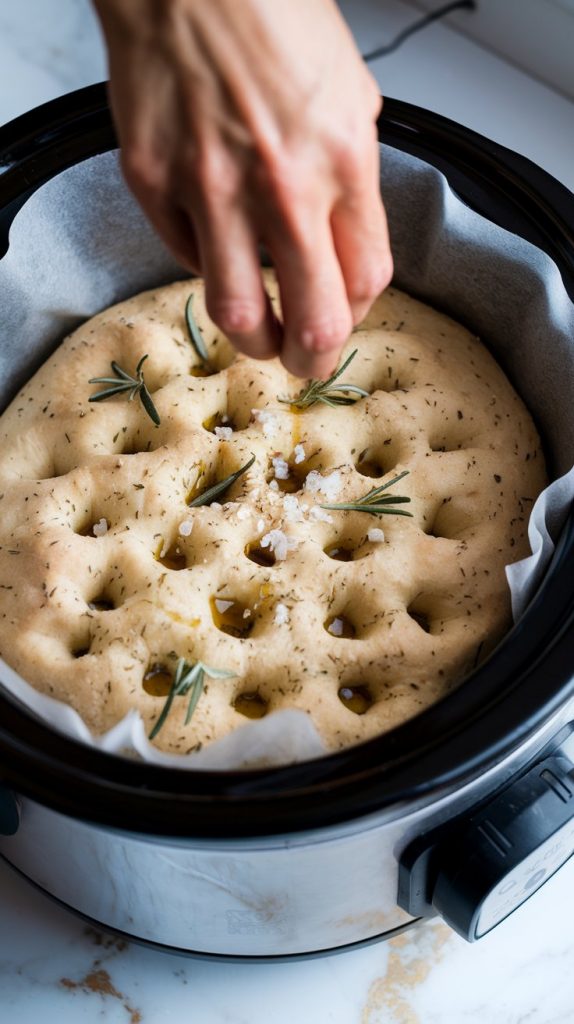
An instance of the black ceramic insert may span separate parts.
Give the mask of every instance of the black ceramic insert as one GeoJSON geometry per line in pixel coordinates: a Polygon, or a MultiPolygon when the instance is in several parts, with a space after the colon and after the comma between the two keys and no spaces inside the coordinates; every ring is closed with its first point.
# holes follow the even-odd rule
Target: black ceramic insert
{"type": "MultiPolygon", "coordinates": [[[[301,831],[351,819],[435,792],[440,787],[454,788],[495,763],[526,740],[573,694],[572,655],[574,648],[574,515],[572,511],[541,589],[523,617],[488,660],[453,694],[388,734],[340,753],[286,768],[241,772],[193,772],[157,767],[101,753],[55,732],[6,694],[0,696],[0,782],[60,812],[124,830],[157,835],[228,837],[301,831]]],[[[574,300],[574,199],[566,189],[531,162],[438,115],[388,98],[378,126],[380,140],[438,166],[463,200],[482,215],[543,248],[555,261],[574,300]]],[[[0,129],[0,256],[6,251],[10,223],[27,198],[42,184],[71,165],[117,146],[103,83],[45,104],[0,129]]]]}

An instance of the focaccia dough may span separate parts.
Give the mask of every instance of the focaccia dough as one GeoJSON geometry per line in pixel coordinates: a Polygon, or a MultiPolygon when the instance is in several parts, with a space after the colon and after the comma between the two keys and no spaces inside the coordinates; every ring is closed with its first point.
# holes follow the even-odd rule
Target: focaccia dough
{"type": "MultiPolygon", "coordinates": [[[[234,677],[207,680],[190,722],[184,725],[189,696],[177,696],[155,742],[162,750],[184,753],[228,733],[254,714],[290,707],[308,711],[330,750],[385,732],[449,692],[496,643],[510,625],[510,597],[503,566],[528,554],[527,523],[532,503],[546,482],[540,442],[529,413],[486,348],[461,325],[393,288],[386,290],[345,346],[344,357],[359,349],[344,378],[371,393],[350,407],[319,404],[297,414],[277,396],[295,396],[302,386],[276,360],[259,362],[237,355],[205,313],[203,282],[197,279],[146,292],[97,315],[70,335],[23,389],[0,419],[0,653],[34,687],[72,705],[95,733],[109,728],[134,707],[140,711],[149,733],[160,714],[178,657],[234,672],[234,677]],[[146,352],[145,378],[162,421],[156,428],[139,401],[122,395],[97,404],[87,401],[97,388],[88,379],[109,375],[111,359],[131,373],[146,352]],[[409,471],[387,494],[410,496],[413,518],[319,509],[319,504],[360,498],[374,485],[393,476],[409,471]],[[190,509],[189,497],[244,465],[254,453],[255,463],[220,500],[224,503],[190,509]],[[184,310],[190,291],[214,373],[196,376],[199,361],[186,330],[184,310]],[[237,636],[225,633],[225,601],[232,601],[237,636]],[[283,463],[287,461],[294,492],[282,492],[283,463]],[[332,558],[334,548],[353,560],[332,558]]],[[[276,285],[270,276],[266,282],[276,301],[276,285]]]]}

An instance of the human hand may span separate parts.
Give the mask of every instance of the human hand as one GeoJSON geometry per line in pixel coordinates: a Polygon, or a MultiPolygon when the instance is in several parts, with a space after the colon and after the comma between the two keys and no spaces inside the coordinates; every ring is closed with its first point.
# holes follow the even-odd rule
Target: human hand
{"type": "Polygon", "coordinates": [[[127,182],[165,243],[184,266],[205,275],[207,312],[238,349],[255,358],[279,356],[288,370],[301,377],[325,377],[331,372],[350,333],[391,278],[392,265],[385,214],[380,195],[375,122],[381,103],[378,91],[333,0],[124,0],[94,0],[106,37],[109,55],[112,108],[121,146],[122,165],[127,182]],[[276,319],[262,284],[258,246],[263,244],[271,256],[280,283],[283,324],[276,319]]]}

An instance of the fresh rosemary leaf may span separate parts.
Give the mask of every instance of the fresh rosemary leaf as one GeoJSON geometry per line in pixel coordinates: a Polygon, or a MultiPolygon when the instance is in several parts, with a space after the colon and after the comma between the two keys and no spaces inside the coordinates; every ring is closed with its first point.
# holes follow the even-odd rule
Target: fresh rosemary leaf
{"type": "Polygon", "coordinates": [[[204,364],[209,364],[209,355],[202,335],[193,315],[193,304],[194,294],[192,293],[188,298],[185,309],[185,318],[191,342],[198,356],[204,364]]]}
{"type": "MultiPolygon", "coordinates": [[[[131,382],[132,380],[131,376],[125,371],[121,368],[117,362],[113,361],[112,360],[111,365],[112,369],[116,376],[131,382]]],[[[141,367],[147,356],[144,356],[138,363],[136,370],[136,375],[140,372],[141,367]]]]}
{"type": "Polygon", "coordinates": [[[190,695],[184,724],[188,726],[204,688],[204,677],[205,673],[200,665],[196,665],[197,673],[192,679],[190,673],[189,688],[190,695]]]}
{"type": "Polygon", "coordinates": [[[359,350],[355,349],[338,369],[326,381],[311,379],[295,398],[278,396],[279,401],[300,409],[305,409],[319,402],[332,407],[352,405],[362,397],[369,397],[369,392],[359,386],[343,382],[336,383],[355,357],[359,350]],[[349,398],[349,393],[358,396],[349,398]]]}
{"type": "Polygon", "coordinates": [[[185,719],[185,725],[189,723],[203,691],[205,674],[212,678],[232,678],[236,673],[227,670],[211,668],[200,661],[191,664],[183,658],[179,658],[176,667],[171,688],[161,712],[149,735],[149,739],[153,740],[160,731],[168,716],[175,697],[190,695],[185,719]]]}
{"type": "Polygon", "coordinates": [[[148,390],[145,384],[143,384],[139,392],[141,402],[145,410],[156,426],[159,426],[161,421],[159,415],[148,390]]]}
{"type": "Polygon", "coordinates": [[[189,502],[189,507],[196,507],[209,505],[217,498],[221,495],[251,467],[255,461],[255,456],[253,453],[251,459],[243,466],[238,470],[206,490],[189,502]]]}
{"type": "Polygon", "coordinates": [[[139,361],[136,368],[136,377],[132,376],[114,361],[110,362],[114,377],[102,377],[89,379],[89,384],[105,384],[109,386],[89,397],[90,402],[102,401],[120,394],[127,394],[130,402],[138,394],[144,409],[157,427],[161,422],[157,410],[145,383],[142,366],[149,355],[145,354],[139,361]]]}
{"type": "MultiPolygon", "coordinates": [[[[95,393],[89,399],[90,402],[98,402],[114,396],[115,394],[126,393],[127,389],[124,384],[120,384],[95,393]]],[[[100,378],[97,382],[104,383],[104,379],[100,378]]],[[[94,383],[96,379],[92,379],[89,383],[94,383]]]]}
{"type": "Polygon", "coordinates": [[[381,496],[386,490],[408,475],[409,471],[405,470],[398,475],[380,486],[373,488],[361,498],[347,502],[328,504],[321,504],[321,508],[328,510],[338,510],[359,511],[376,516],[384,514],[391,514],[412,517],[412,513],[392,506],[411,502],[410,497],[404,496],[387,495],[381,496]]]}

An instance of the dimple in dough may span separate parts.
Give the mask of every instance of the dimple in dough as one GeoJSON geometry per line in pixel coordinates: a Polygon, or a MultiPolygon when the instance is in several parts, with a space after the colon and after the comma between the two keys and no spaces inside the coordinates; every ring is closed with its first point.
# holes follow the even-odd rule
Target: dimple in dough
{"type": "MultiPolygon", "coordinates": [[[[331,751],[385,732],[444,696],[490,651],[510,625],[510,597],[503,566],[528,554],[527,523],[532,503],[547,481],[540,442],[528,411],[487,349],[460,324],[393,288],[387,289],[348,341],[342,356],[359,351],[344,377],[371,393],[352,406],[332,408],[320,403],[299,414],[277,400],[302,388],[276,360],[259,362],[237,355],[206,314],[203,282],[194,279],[143,293],[99,314],[71,334],[17,396],[0,420],[0,651],[5,660],[39,690],[73,706],[95,733],[109,729],[132,708],[139,709],[149,734],[164,705],[166,685],[179,657],[235,672],[234,677],[209,680],[188,726],[184,722],[189,698],[178,696],[154,743],[164,751],[185,753],[246,723],[245,715],[292,707],[307,711],[331,751]],[[336,502],[359,497],[381,482],[406,469],[409,475],[388,492],[410,496],[413,518],[316,509],[326,492],[304,485],[310,471],[336,502]],[[136,398],[89,403],[89,378],[108,375],[111,359],[131,372],[146,352],[145,377],[162,421],[156,428],[136,398]],[[216,505],[189,508],[190,495],[244,466],[253,452],[257,461],[216,505]],[[186,329],[183,309],[193,290],[195,315],[209,352],[211,374],[203,377],[186,329]],[[237,636],[221,630],[223,602],[231,601],[237,636]],[[155,696],[153,679],[165,689],[155,696]],[[160,665],[165,674],[148,677],[160,665]]],[[[268,275],[266,284],[276,304],[276,282],[268,275]]]]}

